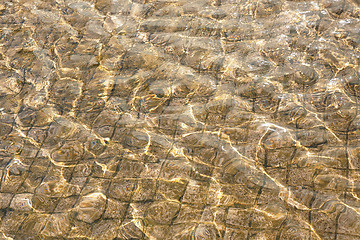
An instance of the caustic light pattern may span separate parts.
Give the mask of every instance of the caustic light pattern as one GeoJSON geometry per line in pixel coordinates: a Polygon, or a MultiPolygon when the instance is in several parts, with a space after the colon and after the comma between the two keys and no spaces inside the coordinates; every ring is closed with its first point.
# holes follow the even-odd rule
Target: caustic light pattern
{"type": "Polygon", "coordinates": [[[67,239],[122,240],[129,239],[158,240],[177,239],[240,240],[244,239],[295,240],[329,239],[346,240],[360,240],[360,0],[82,0],[13,0],[0,2],[0,239],[67,239]]]}

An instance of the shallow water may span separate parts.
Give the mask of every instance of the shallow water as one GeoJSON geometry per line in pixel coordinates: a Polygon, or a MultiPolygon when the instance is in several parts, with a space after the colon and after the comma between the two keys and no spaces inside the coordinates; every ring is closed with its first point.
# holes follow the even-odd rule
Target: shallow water
{"type": "Polygon", "coordinates": [[[360,116],[358,112],[360,93],[360,7],[358,0],[322,0],[316,1],[286,0],[147,0],[143,1],[115,0],[82,1],[72,0],[13,0],[0,3],[0,239],[283,239],[360,239],[360,116]]]}

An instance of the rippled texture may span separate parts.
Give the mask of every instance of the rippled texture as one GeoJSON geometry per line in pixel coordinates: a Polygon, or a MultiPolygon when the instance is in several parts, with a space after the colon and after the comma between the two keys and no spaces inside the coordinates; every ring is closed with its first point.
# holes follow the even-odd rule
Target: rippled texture
{"type": "Polygon", "coordinates": [[[360,117],[359,113],[360,77],[360,15],[359,0],[322,0],[316,1],[286,0],[97,0],[89,1],[67,0],[16,0],[0,2],[0,239],[239,239],[360,239],[360,117]]]}

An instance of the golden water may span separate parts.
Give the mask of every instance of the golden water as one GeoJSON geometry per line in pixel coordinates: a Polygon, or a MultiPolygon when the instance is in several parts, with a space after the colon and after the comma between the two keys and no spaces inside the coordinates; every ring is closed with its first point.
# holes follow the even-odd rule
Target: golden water
{"type": "Polygon", "coordinates": [[[2,0],[0,7],[0,239],[224,239],[228,240],[247,239],[360,239],[360,117],[359,113],[360,81],[360,0],[321,0],[315,1],[287,0],[83,0],[2,0]]]}

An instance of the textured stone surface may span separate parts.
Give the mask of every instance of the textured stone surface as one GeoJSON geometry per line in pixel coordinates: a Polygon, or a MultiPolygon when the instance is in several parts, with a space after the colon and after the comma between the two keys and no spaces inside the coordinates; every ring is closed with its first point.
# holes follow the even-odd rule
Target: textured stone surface
{"type": "Polygon", "coordinates": [[[61,0],[57,1],[35,0],[0,1],[0,239],[230,239],[360,239],[359,221],[360,195],[360,124],[359,107],[360,85],[360,4],[358,0],[173,0],[61,0]]]}

